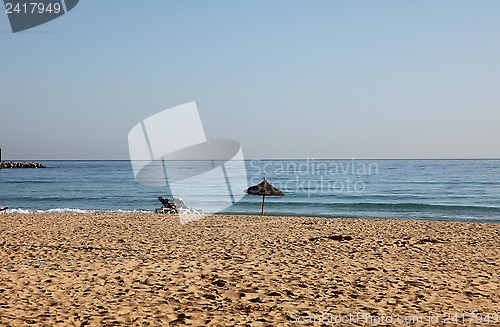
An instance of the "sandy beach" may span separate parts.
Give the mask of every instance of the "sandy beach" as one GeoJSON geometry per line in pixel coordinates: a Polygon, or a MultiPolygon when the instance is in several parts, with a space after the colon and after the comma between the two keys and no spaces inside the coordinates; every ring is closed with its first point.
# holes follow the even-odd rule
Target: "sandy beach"
{"type": "Polygon", "coordinates": [[[381,325],[433,325],[437,326],[500,325],[500,224],[358,219],[337,219],[219,215],[180,225],[178,217],[165,215],[112,213],[61,214],[0,214],[0,325],[23,326],[27,325],[154,326],[222,326],[381,325]]]}

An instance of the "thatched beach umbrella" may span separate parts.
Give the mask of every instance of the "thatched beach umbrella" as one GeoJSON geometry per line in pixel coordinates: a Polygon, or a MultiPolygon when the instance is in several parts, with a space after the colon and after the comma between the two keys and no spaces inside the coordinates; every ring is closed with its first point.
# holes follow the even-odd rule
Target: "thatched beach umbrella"
{"type": "Polygon", "coordinates": [[[265,196],[285,196],[285,193],[275,187],[271,184],[264,178],[264,180],[260,183],[256,185],[252,186],[245,190],[246,193],[252,195],[262,196],[262,210],[261,215],[264,216],[264,208],[265,196]]]}

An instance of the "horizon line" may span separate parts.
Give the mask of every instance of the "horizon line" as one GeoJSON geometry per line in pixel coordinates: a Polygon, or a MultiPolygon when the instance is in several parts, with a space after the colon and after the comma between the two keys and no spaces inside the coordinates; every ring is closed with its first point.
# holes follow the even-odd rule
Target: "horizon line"
{"type": "MultiPolygon", "coordinates": [[[[500,160],[500,157],[494,157],[486,158],[480,157],[458,158],[390,158],[378,158],[360,157],[358,158],[251,158],[241,159],[241,161],[260,160],[276,161],[295,160],[500,160]]],[[[2,160],[2,162],[37,161],[162,161],[162,159],[157,159],[153,160],[149,159],[140,160],[122,159],[8,159],[6,160],[2,160]]],[[[226,158],[221,159],[216,158],[212,159],[198,159],[176,160],[166,160],[169,161],[207,161],[211,160],[220,161],[228,161],[228,159],[226,158]]]]}

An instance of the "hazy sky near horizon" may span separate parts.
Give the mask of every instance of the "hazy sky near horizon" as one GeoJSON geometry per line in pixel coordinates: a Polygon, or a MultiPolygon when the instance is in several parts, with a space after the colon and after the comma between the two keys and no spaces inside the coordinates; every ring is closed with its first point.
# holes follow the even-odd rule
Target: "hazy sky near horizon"
{"type": "Polygon", "coordinates": [[[129,159],[127,134],[135,124],[160,111],[191,101],[196,101],[207,137],[232,139],[240,142],[245,158],[500,158],[500,0],[469,1],[452,0],[434,1],[342,1],[326,0],[222,1],[118,1],[82,0],[73,10],[56,20],[23,32],[12,34],[5,12],[0,12],[0,141],[4,159],[129,159]]]}

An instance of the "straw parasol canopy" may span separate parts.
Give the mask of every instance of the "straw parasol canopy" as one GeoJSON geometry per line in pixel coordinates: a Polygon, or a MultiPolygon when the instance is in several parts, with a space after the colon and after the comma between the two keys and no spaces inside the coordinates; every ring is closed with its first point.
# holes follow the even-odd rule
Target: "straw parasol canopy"
{"type": "Polygon", "coordinates": [[[264,178],[262,182],[256,185],[252,186],[245,190],[245,194],[246,193],[251,195],[262,196],[262,207],[261,216],[264,216],[264,208],[265,196],[285,196],[285,193],[278,189],[268,182],[266,178],[264,178]]]}

